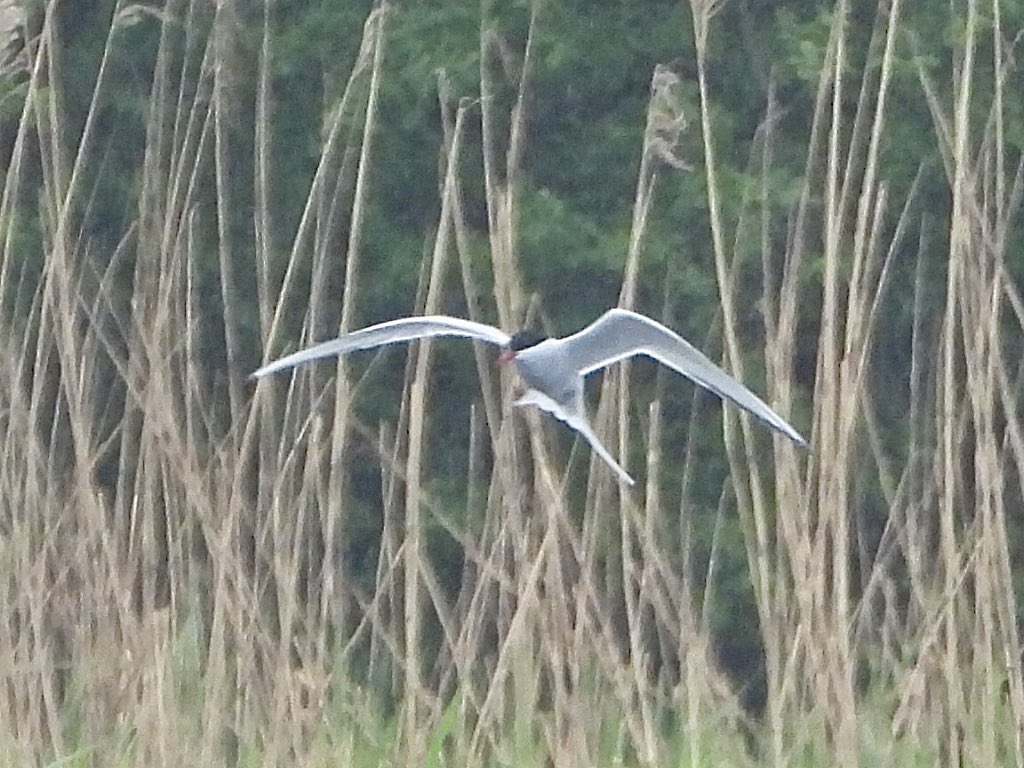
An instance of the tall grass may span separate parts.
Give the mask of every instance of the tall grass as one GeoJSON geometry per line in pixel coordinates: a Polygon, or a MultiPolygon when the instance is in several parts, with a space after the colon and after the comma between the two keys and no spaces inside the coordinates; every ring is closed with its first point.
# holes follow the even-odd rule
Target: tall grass
{"type": "MultiPolygon", "coordinates": [[[[730,407],[723,410],[728,463],[707,570],[699,571],[688,518],[699,435],[691,428],[686,452],[668,451],[660,381],[653,401],[639,405],[628,365],[604,375],[595,423],[645,485],[626,493],[582,447],[562,461],[563,434],[535,413],[512,413],[514,380],[477,347],[478,399],[464,409],[470,422],[465,509],[443,505],[424,457],[432,436],[432,345],[410,348],[397,421],[372,425],[360,417],[361,370],[344,360],[249,385],[243,365],[246,324],[257,323],[265,356],[355,326],[361,305],[365,227],[370,206],[383,65],[393,9],[383,3],[369,16],[347,86],[323,116],[323,147],[295,233],[283,234],[271,209],[274,156],[271,1],[264,2],[251,145],[240,147],[237,82],[246,66],[234,44],[238,8],[172,0],[158,16],[119,2],[80,133],[66,111],[61,36],[50,5],[39,29],[26,29],[24,103],[0,201],[1,424],[6,437],[0,463],[0,764],[119,764],[734,765],[901,765],[1024,764],[1024,702],[1008,513],[1020,504],[1024,461],[1015,360],[1024,304],[1003,263],[1024,173],[1006,138],[1005,88],[1014,63],[1004,48],[999,4],[967,3],[952,83],[937,85],[918,67],[951,199],[949,215],[921,210],[918,180],[898,198],[881,168],[903,2],[879,3],[864,64],[851,60],[849,3],[837,2],[817,91],[799,200],[781,220],[770,201],[781,108],[771,87],[751,149],[751,183],[739,208],[725,206],[716,147],[708,45],[722,3],[691,0],[700,114],[682,114],[678,75],[660,66],[654,74],[619,303],[672,320],[672,296],[661,307],[640,305],[637,289],[652,203],[683,162],[674,149],[681,132],[699,132],[697,167],[705,182],[725,367],[747,381],[746,359],[764,358],[767,399],[812,435],[809,453],[768,435],[730,407]],[[91,211],[106,169],[95,117],[111,86],[106,62],[132,24],[158,25],[136,209],[111,249],[90,238],[91,211]],[[733,513],[741,521],[767,675],[764,715],[750,714],[717,660],[709,616],[719,582],[719,531],[733,513]],[[887,312],[906,304],[913,310],[907,453],[891,451],[873,388],[887,312]],[[370,454],[380,472],[380,531],[374,583],[355,582],[346,543],[354,518],[351,471],[370,454]],[[749,308],[738,296],[750,240],[760,243],[762,344],[747,339],[749,308]],[[461,577],[452,593],[426,543],[427,528],[441,530],[462,550],[461,577]],[[948,266],[942,314],[930,308],[925,267],[940,250],[948,266]],[[863,528],[864,499],[878,488],[887,513],[879,539],[863,528]],[[42,254],[25,254],[24,214],[37,199],[42,254]],[[242,149],[254,157],[251,196],[234,183],[232,161],[242,149]],[[682,465],[681,510],[668,509],[665,464],[682,465]],[[802,338],[814,340],[813,374],[797,382],[794,366],[802,338]],[[895,269],[917,259],[911,298],[890,290],[895,269]],[[800,280],[814,259],[821,260],[820,285],[800,280]],[[821,304],[820,320],[799,311],[808,298],[821,304]],[[226,364],[211,365],[207,349],[226,349],[226,364]],[[251,207],[252,230],[232,226],[251,207]]],[[[438,312],[455,292],[472,318],[515,329],[538,314],[517,259],[518,215],[541,4],[536,4],[514,81],[500,63],[501,31],[485,21],[480,33],[480,101],[459,101],[442,76],[438,87],[444,130],[437,226],[408,312],[438,312]],[[460,176],[467,163],[483,164],[490,279],[474,268],[460,176]],[[478,122],[483,156],[467,151],[466,132],[478,122]]]]}

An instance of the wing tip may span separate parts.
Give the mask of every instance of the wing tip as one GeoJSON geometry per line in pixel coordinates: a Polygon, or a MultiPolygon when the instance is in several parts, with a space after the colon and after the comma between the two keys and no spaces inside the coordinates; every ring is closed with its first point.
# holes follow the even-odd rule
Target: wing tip
{"type": "Polygon", "coordinates": [[[248,374],[247,380],[256,381],[276,372],[282,368],[279,364],[281,360],[269,362],[248,374]]]}
{"type": "Polygon", "coordinates": [[[779,434],[787,438],[799,448],[809,452],[810,447],[808,442],[802,435],[789,425],[784,423],[784,427],[778,429],[779,434]]]}

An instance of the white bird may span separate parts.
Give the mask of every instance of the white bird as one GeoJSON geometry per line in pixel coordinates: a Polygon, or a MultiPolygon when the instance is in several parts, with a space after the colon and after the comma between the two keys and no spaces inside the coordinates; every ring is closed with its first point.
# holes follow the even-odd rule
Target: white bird
{"type": "Polygon", "coordinates": [[[431,316],[402,318],[374,325],[294,353],[267,364],[253,373],[252,377],[257,378],[316,359],[427,337],[452,336],[477,339],[503,348],[498,362],[513,362],[528,387],[526,393],[514,402],[515,406],[534,405],[551,414],[581,434],[596,452],[616,473],[622,482],[632,485],[635,481],[611,456],[591,429],[586,413],[584,397],[584,376],[618,361],[638,355],[651,357],[721,397],[730,400],[800,446],[807,446],[803,437],[768,405],[672,330],[646,316],[614,307],[581,331],[562,339],[548,338],[534,331],[522,330],[511,336],[494,327],[455,317],[431,316]]]}

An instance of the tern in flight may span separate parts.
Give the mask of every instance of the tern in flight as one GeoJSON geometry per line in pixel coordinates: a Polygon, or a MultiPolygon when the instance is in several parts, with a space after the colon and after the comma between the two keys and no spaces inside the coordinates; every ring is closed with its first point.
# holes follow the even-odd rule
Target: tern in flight
{"type": "Polygon", "coordinates": [[[631,485],[635,482],[606,450],[592,430],[586,415],[584,395],[584,376],[616,362],[638,355],[651,357],[721,397],[730,400],[800,446],[806,446],[806,442],[798,432],[763,401],[672,330],[646,316],[615,307],[581,331],[561,339],[549,338],[530,330],[520,331],[511,336],[494,327],[455,317],[433,316],[401,318],[368,327],[294,353],[267,364],[253,373],[252,377],[257,378],[313,360],[425,337],[452,336],[476,339],[503,348],[498,362],[513,362],[528,388],[524,395],[514,402],[515,406],[533,405],[551,414],[581,434],[624,483],[631,485]]]}

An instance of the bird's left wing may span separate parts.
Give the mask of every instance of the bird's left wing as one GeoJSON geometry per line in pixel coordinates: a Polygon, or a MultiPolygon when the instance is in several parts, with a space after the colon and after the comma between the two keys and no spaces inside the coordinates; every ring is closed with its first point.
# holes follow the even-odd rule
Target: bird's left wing
{"type": "Polygon", "coordinates": [[[730,376],[687,341],[665,326],[649,318],[627,310],[617,308],[608,311],[589,326],[563,340],[564,352],[582,375],[635,355],[645,355],[653,358],[709,390],[745,409],[799,445],[806,445],[806,441],[795,429],[750,390],[730,376]]]}
{"type": "Polygon", "coordinates": [[[321,343],[270,362],[251,374],[251,378],[257,378],[313,360],[415,339],[440,336],[469,337],[499,346],[507,346],[510,340],[508,335],[496,328],[460,318],[444,316],[422,316],[396,319],[358,330],[333,340],[321,343]]]}

